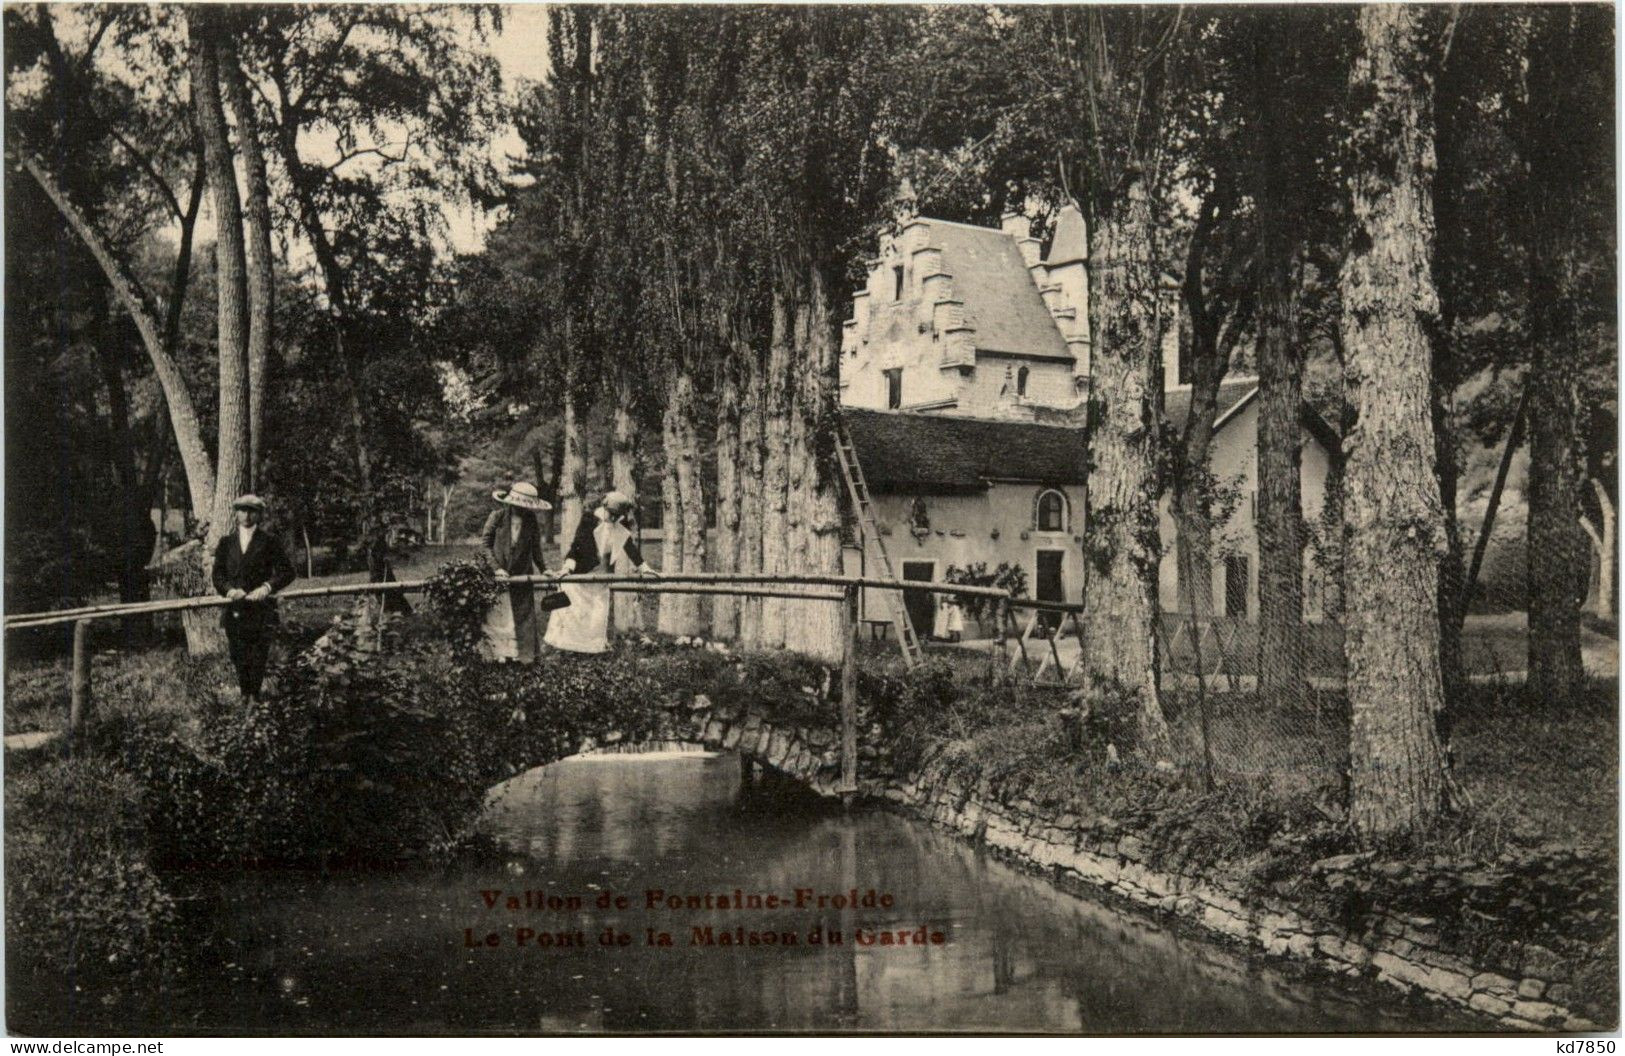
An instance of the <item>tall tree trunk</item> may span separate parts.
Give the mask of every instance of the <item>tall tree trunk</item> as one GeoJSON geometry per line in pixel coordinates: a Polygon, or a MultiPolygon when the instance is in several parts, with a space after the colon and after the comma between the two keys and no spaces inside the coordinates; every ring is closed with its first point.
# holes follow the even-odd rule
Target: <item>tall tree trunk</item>
{"type": "Polygon", "coordinates": [[[1594,614],[1603,619],[1612,619],[1614,614],[1614,574],[1617,518],[1614,505],[1601,481],[1591,477],[1590,482],[1598,500],[1600,513],[1600,528],[1597,540],[1598,558],[1598,591],[1595,601],[1594,614]]]}
{"type": "MultiPolygon", "coordinates": [[[[1579,615],[1585,596],[1589,547],[1580,523],[1585,453],[1584,413],[1580,392],[1582,290],[1582,228],[1586,216],[1585,188],[1575,185],[1585,171],[1568,140],[1577,133],[1567,123],[1586,111],[1584,61],[1578,51],[1581,15],[1564,7],[1538,12],[1529,49],[1528,212],[1531,253],[1528,303],[1533,353],[1530,376],[1527,565],[1529,596],[1528,699],[1560,707],[1577,698],[1583,682],[1579,615]]],[[[1607,35],[1606,25],[1593,24],[1588,31],[1607,35]]]]}
{"type": "MultiPolygon", "coordinates": [[[[215,473],[203,438],[201,424],[187,383],[174,354],[174,344],[170,341],[147,292],[130,264],[96,223],[68,195],[58,179],[37,155],[22,148],[13,148],[12,154],[42,189],[98,263],[120,303],[135,324],[161,389],[185,474],[192,518],[200,522],[209,519],[214,501],[215,473]]],[[[190,224],[183,228],[182,254],[190,254],[190,224]]],[[[171,313],[179,309],[176,300],[184,295],[184,285],[171,292],[171,313]]]]}
{"type": "Polygon", "coordinates": [[[1159,540],[1157,501],[1157,404],[1161,366],[1157,306],[1158,276],[1150,254],[1153,234],[1150,203],[1143,176],[1135,174],[1120,197],[1098,211],[1089,226],[1090,324],[1094,335],[1090,494],[1091,535],[1087,558],[1092,564],[1085,592],[1087,636],[1083,667],[1087,680],[1110,679],[1138,700],[1138,751],[1148,758],[1166,759],[1172,750],[1161,704],[1157,631],[1159,540]]]}
{"type": "MultiPolygon", "coordinates": [[[[610,475],[612,487],[635,500],[639,500],[636,470],[637,448],[637,431],[634,413],[634,396],[633,379],[628,371],[622,370],[615,378],[615,400],[611,439],[611,458],[610,475]]],[[[624,594],[612,595],[616,628],[625,631],[642,631],[642,595],[624,594]]]]}
{"type": "MultiPolygon", "coordinates": [[[[800,511],[800,537],[794,570],[809,575],[839,575],[841,571],[841,530],[840,489],[834,444],[837,429],[839,348],[821,274],[815,264],[804,266],[797,315],[804,321],[797,327],[799,380],[795,396],[797,421],[796,446],[790,457],[801,469],[800,485],[794,500],[800,511]]],[[[838,663],[844,654],[841,602],[793,602],[795,635],[786,644],[828,663],[838,663]]]]}
{"type": "MultiPolygon", "coordinates": [[[[810,538],[808,519],[814,470],[810,456],[809,421],[802,404],[810,329],[810,307],[799,274],[790,279],[784,294],[789,327],[786,412],[786,515],[783,525],[785,552],[783,571],[787,574],[803,574],[811,571],[810,538]]],[[[803,640],[805,605],[787,600],[783,603],[784,647],[800,651],[804,649],[803,640]]]]}
{"type": "MultiPolygon", "coordinates": [[[[676,471],[681,498],[681,516],[683,524],[680,570],[684,572],[697,574],[705,572],[707,552],[705,498],[697,418],[701,412],[690,369],[684,367],[677,375],[677,397],[678,401],[676,471]]],[[[701,595],[674,595],[688,602],[682,608],[684,629],[681,633],[695,635],[708,633],[707,598],[701,595]]]]}
{"type": "Polygon", "coordinates": [[[1252,311],[1252,297],[1245,293],[1227,304],[1219,302],[1208,292],[1205,272],[1208,252],[1215,242],[1215,228],[1221,214],[1232,208],[1228,174],[1221,173],[1223,180],[1203,203],[1189,246],[1182,285],[1181,350],[1191,361],[1191,394],[1185,422],[1172,424],[1179,428],[1178,455],[1171,484],[1170,515],[1174,519],[1177,574],[1182,594],[1174,604],[1194,615],[1199,624],[1212,618],[1212,553],[1214,478],[1210,464],[1211,444],[1218,413],[1218,397],[1236,341],[1252,311]]]}
{"type": "Polygon", "coordinates": [[[247,230],[246,257],[249,324],[247,348],[249,396],[250,487],[258,487],[265,454],[262,435],[266,381],[274,324],[274,279],[268,182],[260,139],[259,122],[235,48],[228,42],[223,42],[219,52],[220,70],[227,100],[235,117],[238,133],[238,150],[242,157],[246,191],[244,218],[247,230]]]}
{"type": "MultiPolygon", "coordinates": [[[[771,334],[761,413],[762,507],[759,521],[761,532],[761,573],[781,576],[789,571],[788,529],[790,496],[789,435],[794,418],[790,380],[793,318],[781,291],[773,295],[771,334]]],[[[786,607],[784,599],[761,598],[758,647],[777,650],[786,644],[786,607]]]]}
{"type": "Polygon", "coordinates": [[[1350,820],[1367,840],[1426,825],[1445,807],[1448,777],[1436,720],[1443,706],[1436,568],[1445,548],[1443,515],[1434,463],[1429,332],[1438,308],[1432,277],[1432,92],[1423,58],[1420,9],[1399,5],[1366,5],[1358,15],[1362,45],[1351,74],[1351,97],[1357,101],[1351,166],[1352,234],[1340,281],[1346,386],[1356,419],[1345,443],[1346,619],[1347,684],[1352,714],[1350,753],[1350,820]]]}
{"type": "MultiPolygon", "coordinates": [[[[745,395],[740,414],[739,457],[739,503],[740,521],[736,568],[743,573],[760,573],[763,567],[762,558],[765,485],[764,472],[764,396],[765,374],[755,348],[742,350],[749,357],[746,361],[745,395]]],[[[739,639],[742,644],[755,647],[761,643],[761,598],[741,598],[740,602],[739,639]]]]}
{"type": "Polygon", "coordinates": [[[248,478],[248,424],[249,378],[247,366],[248,317],[242,211],[220,92],[220,78],[211,15],[201,10],[188,11],[188,24],[192,39],[191,82],[193,101],[207,165],[209,190],[216,226],[217,295],[217,338],[219,397],[216,483],[208,536],[210,546],[232,529],[232,503],[246,487],[248,478]]]}
{"type": "Polygon", "coordinates": [[[1459,472],[1456,431],[1452,416],[1455,392],[1461,380],[1457,363],[1457,323],[1462,282],[1477,263],[1469,258],[1478,248],[1469,244],[1462,210],[1469,187],[1479,176],[1468,153],[1474,108],[1480,103],[1472,81],[1478,75],[1469,62],[1450,61],[1448,48],[1442,48],[1437,81],[1435,208],[1436,236],[1433,271],[1439,298],[1439,322],[1432,335],[1433,355],[1432,415],[1435,434],[1435,453],[1447,549],[1438,569],[1441,633],[1441,668],[1445,699],[1442,734],[1448,748],[1451,706],[1460,699],[1465,683],[1462,662],[1462,634],[1466,603],[1466,570],[1458,516],[1459,472]]]}
{"type": "Polygon", "coordinates": [[[585,514],[583,493],[584,441],[582,422],[574,382],[574,363],[566,368],[566,384],[563,399],[563,448],[558,490],[559,503],[560,547],[567,551],[581,518],[585,514]]]}
{"type": "MultiPolygon", "coordinates": [[[[676,372],[668,380],[662,417],[662,441],[663,461],[662,484],[662,571],[673,574],[683,571],[685,520],[683,505],[684,494],[679,474],[680,450],[681,444],[679,422],[681,412],[676,372]]],[[[683,604],[687,599],[679,595],[663,593],[658,596],[657,629],[663,634],[687,634],[688,613],[683,604]]]]}
{"type": "MultiPolygon", "coordinates": [[[[215,490],[202,558],[205,583],[211,575],[214,545],[233,528],[233,501],[247,488],[249,476],[249,401],[247,292],[241,206],[220,92],[220,77],[212,23],[216,15],[201,9],[187,11],[191,48],[190,72],[193,104],[203,145],[216,230],[217,336],[219,392],[215,490]]],[[[200,626],[189,639],[194,648],[217,649],[222,645],[219,633],[207,634],[200,626]]]]}
{"type": "MultiPolygon", "coordinates": [[[[740,396],[739,373],[742,363],[738,347],[730,344],[720,368],[715,446],[716,486],[716,528],[713,560],[717,572],[738,572],[740,520],[740,396]]],[[[713,600],[711,634],[720,640],[735,640],[739,634],[739,598],[719,594],[713,600]]]]}
{"type": "Polygon", "coordinates": [[[1302,359],[1297,330],[1297,268],[1301,226],[1292,212],[1293,193],[1286,154],[1293,140],[1286,110],[1290,100],[1278,89],[1281,66],[1290,64],[1291,28],[1286,14],[1272,11],[1267,30],[1256,38],[1255,75],[1265,90],[1258,93],[1260,125],[1254,147],[1254,197],[1258,225],[1257,364],[1259,384],[1257,527],[1259,602],[1258,684],[1262,704],[1278,708],[1298,701],[1303,693],[1306,662],[1302,622],[1304,534],[1301,498],[1302,359]]]}

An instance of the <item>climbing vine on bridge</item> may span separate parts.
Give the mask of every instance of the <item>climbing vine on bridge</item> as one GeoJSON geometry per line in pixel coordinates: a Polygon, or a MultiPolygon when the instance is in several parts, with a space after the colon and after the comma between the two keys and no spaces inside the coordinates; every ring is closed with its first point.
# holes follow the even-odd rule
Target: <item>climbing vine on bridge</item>
{"type": "Polygon", "coordinates": [[[425,591],[431,611],[453,654],[461,659],[468,659],[477,654],[483,639],[483,623],[487,611],[501,590],[492,567],[486,557],[482,554],[475,558],[448,562],[429,580],[425,591]]]}

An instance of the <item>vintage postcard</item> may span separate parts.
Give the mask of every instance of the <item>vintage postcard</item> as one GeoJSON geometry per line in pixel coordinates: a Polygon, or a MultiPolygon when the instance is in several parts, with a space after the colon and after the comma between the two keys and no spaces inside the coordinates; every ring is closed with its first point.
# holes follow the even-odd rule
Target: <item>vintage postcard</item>
{"type": "Polygon", "coordinates": [[[587,1034],[1586,1035],[1619,1029],[1616,12],[1606,5],[821,5],[9,4],[5,9],[5,1029],[22,1037],[474,1036],[587,1034]]]}

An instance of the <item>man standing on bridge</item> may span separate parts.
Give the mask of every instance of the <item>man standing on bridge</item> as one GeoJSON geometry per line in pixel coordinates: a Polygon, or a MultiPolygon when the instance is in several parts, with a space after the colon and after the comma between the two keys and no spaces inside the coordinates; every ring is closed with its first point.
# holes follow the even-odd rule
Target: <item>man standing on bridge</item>
{"type": "Polygon", "coordinates": [[[254,494],[244,494],[233,505],[239,527],[219,541],[213,565],[213,585],[218,594],[232,600],[223,610],[222,621],[243,699],[258,699],[278,618],[274,595],[295,580],[294,568],[280,542],[267,531],[258,530],[267,504],[254,494]]]}

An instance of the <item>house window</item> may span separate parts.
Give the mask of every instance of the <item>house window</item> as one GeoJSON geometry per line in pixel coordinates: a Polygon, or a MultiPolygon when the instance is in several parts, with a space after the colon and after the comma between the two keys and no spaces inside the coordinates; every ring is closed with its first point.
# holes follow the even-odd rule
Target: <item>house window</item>
{"type": "Polygon", "coordinates": [[[1027,386],[1029,375],[1029,368],[1022,366],[1017,373],[1017,385],[1016,389],[1018,397],[1025,397],[1027,393],[1027,386]]]}
{"type": "Polygon", "coordinates": [[[902,401],[902,368],[894,368],[883,371],[886,380],[887,396],[887,409],[900,409],[902,401]]]}
{"type": "Polygon", "coordinates": [[[894,280],[894,300],[900,301],[902,296],[904,284],[904,267],[901,265],[894,265],[892,269],[894,280]]]}
{"type": "Polygon", "coordinates": [[[1066,530],[1066,519],[1067,505],[1065,496],[1059,491],[1051,489],[1040,492],[1037,499],[1035,513],[1035,524],[1038,531],[1051,532],[1062,532],[1066,530]]]}
{"type": "Polygon", "coordinates": [[[1250,562],[1247,556],[1236,555],[1225,558],[1225,612],[1227,617],[1246,619],[1249,613],[1250,562]]]}

